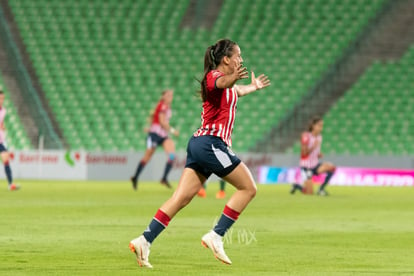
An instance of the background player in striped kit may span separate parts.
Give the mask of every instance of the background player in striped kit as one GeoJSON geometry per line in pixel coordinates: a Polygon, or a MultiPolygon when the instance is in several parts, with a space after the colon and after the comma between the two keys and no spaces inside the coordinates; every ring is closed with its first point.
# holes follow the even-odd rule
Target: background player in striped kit
{"type": "Polygon", "coordinates": [[[243,61],[240,48],[236,43],[228,39],[222,39],[215,44],[207,48],[204,58],[204,76],[201,82],[201,97],[203,102],[202,125],[189,140],[187,151],[187,160],[176,191],[158,210],[143,234],[130,242],[130,249],[135,253],[139,264],[146,267],[152,267],[148,260],[151,244],[160,233],[166,228],[173,217],[192,200],[209,176],[213,173],[234,186],[237,190],[228,201],[219,220],[213,230],[204,235],[201,240],[204,247],[210,248],[217,259],[227,264],[232,264],[224,250],[222,238],[256,194],[256,185],[250,172],[246,165],[230,150],[232,133],[238,96],[243,96],[268,86],[270,82],[265,75],[260,75],[257,79],[252,71],[250,85],[235,85],[238,80],[248,78],[247,69],[242,66],[243,61]]]}
{"type": "Polygon", "coordinates": [[[172,139],[167,135],[170,133],[178,137],[179,133],[177,130],[170,126],[169,122],[172,114],[171,108],[171,104],[173,100],[173,90],[164,90],[161,97],[152,115],[151,125],[148,131],[147,142],[147,148],[143,157],[139,163],[135,173],[131,178],[133,189],[136,190],[138,178],[145,166],[150,160],[155,151],[158,146],[162,145],[168,157],[162,178],[160,182],[169,188],[172,188],[168,180],[168,175],[172,167],[175,156],[175,145],[172,139]]]}
{"type": "MultiPolygon", "coordinates": [[[[332,163],[326,162],[321,162],[320,159],[324,156],[321,152],[322,136],[321,134],[323,129],[323,120],[320,116],[315,116],[311,121],[307,132],[302,133],[301,140],[301,156],[300,160],[301,174],[301,179],[303,183],[306,181],[312,181],[312,176],[324,173],[327,173],[324,181],[318,190],[317,194],[323,196],[329,195],[328,194],[325,189],[325,188],[335,171],[336,167],[332,163]]],[[[293,194],[297,190],[303,191],[303,186],[296,183],[292,185],[291,193],[293,194]]]]}
{"type": "Polygon", "coordinates": [[[6,114],[6,110],[3,105],[5,99],[5,95],[0,86],[0,154],[2,161],[4,165],[5,173],[7,177],[8,183],[8,189],[12,191],[19,190],[20,186],[13,184],[13,181],[11,168],[9,162],[9,153],[5,145],[5,135],[6,137],[4,121],[6,114]]]}

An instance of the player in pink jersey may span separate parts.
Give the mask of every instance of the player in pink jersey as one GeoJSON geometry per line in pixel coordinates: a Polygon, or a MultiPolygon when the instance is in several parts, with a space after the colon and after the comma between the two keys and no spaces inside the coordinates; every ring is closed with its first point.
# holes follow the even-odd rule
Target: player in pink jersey
{"type": "Polygon", "coordinates": [[[187,160],[176,191],[158,210],[143,234],[130,242],[130,249],[135,253],[140,266],[152,267],[148,260],[150,247],[155,238],[166,228],[173,217],[192,200],[209,176],[214,173],[227,182],[233,185],[237,190],[228,201],[221,216],[213,230],[204,235],[201,240],[203,246],[210,248],[217,259],[227,264],[232,264],[224,251],[222,238],[248,204],[256,196],[256,185],[250,172],[246,165],[230,150],[232,133],[237,101],[238,98],[269,86],[270,82],[265,75],[261,75],[257,78],[251,72],[251,83],[247,85],[235,85],[238,80],[248,78],[248,70],[242,66],[243,61],[240,48],[236,43],[228,39],[222,39],[215,44],[207,48],[204,58],[204,76],[201,82],[201,97],[203,102],[202,125],[190,139],[187,148],[187,160]]]}
{"type": "Polygon", "coordinates": [[[10,158],[9,153],[5,145],[5,135],[6,137],[4,121],[6,114],[6,110],[3,106],[3,105],[5,98],[4,92],[3,92],[0,87],[0,155],[5,169],[5,173],[7,177],[8,183],[8,188],[11,192],[17,190],[21,187],[13,183],[12,173],[9,161],[10,158]]]}
{"type": "Polygon", "coordinates": [[[162,145],[168,156],[168,158],[161,181],[161,183],[171,189],[171,185],[168,181],[168,175],[172,167],[175,156],[175,146],[173,140],[169,136],[170,133],[178,137],[179,133],[177,130],[170,126],[169,122],[172,114],[171,105],[173,98],[173,90],[165,90],[162,94],[161,98],[152,114],[152,119],[147,139],[147,148],[143,157],[139,163],[135,173],[131,178],[133,189],[136,190],[138,178],[144,167],[149,162],[157,147],[162,145]]]}
{"type": "MultiPolygon", "coordinates": [[[[324,156],[321,152],[322,136],[321,134],[323,129],[323,119],[320,117],[316,117],[312,119],[307,132],[302,133],[301,140],[301,157],[300,161],[301,173],[301,179],[304,184],[307,181],[312,181],[312,176],[321,174],[326,172],[326,176],[324,181],[320,187],[317,193],[319,195],[324,196],[328,195],[325,188],[335,171],[336,167],[332,163],[326,162],[321,162],[320,159],[324,156]]],[[[291,192],[293,195],[297,189],[303,191],[303,186],[296,183],[294,183],[291,190],[291,192]]]]}

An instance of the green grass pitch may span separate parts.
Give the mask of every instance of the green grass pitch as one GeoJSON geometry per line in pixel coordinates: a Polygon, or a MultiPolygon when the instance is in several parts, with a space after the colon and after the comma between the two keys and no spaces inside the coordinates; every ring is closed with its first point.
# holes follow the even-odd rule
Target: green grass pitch
{"type": "MultiPolygon", "coordinates": [[[[150,261],[155,269],[139,268],[128,246],[129,241],[142,233],[158,208],[174,192],[156,183],[142,182],[137,192],[133,191],[129,182],[35,181],[21,181],[22,189],[17,192],[9,192],[3,182],[0,191],[0,275],[144,275],[241,275],[414,275],[414,187],[329,187],[330,197],[305,196],[300,194],[289,195],[289,185],[258,185],[257,196],[244,212],[225,238],[225,249],[233,264],[225,265],[214,259],[212,253],[200,245],[200,237],[211,228],[223,209],[226,200],[214,199],[219,186],[215,183],[210,183],[207,192],[207,198],[196,198],[171,221],[170,225],[151,246],[150,261]]],[[[227,186],[228,195],[235,190],[227,186]]]]}

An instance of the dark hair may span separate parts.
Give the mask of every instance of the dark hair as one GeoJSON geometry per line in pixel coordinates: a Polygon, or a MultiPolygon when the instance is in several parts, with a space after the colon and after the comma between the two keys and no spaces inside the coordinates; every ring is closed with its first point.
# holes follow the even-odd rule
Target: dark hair
{"type": "Polygon", "coordinates": [[[207,91],[207,75],[210,71],[215,69],[220,64],[222,60],[225,56],[230,57],[233,53],[234,46],[237,45],[235,42],[228,39],[222,39],[218,41],[213,45],[208,47],[205,53],[204,60],[204,74],[203,78],[201,82],[201,90],[200,92],[203,103],[206,99],[207,91]]]}
{"type": "Polygon", "coordinates": [[[161,98],[166,94],[171,91],[173,92],[173,90],[171,89],[165,89],[167,90],[163,90],[161,94],[161,98]]]}
{"type": "Polygon", "coordinates": [[[323,120],[322,117],[318,116],[314,116],[310,122],[308,127],[308,131],[310,132],[313,131],[313,126],[319,122],[323,120]]]}
{"type": "Polygon", "coordinates": [[[173,91],[173,89],[167,89],[163,90],[161,94],[162,96],[166,94],[168,92],[173,91]]]}

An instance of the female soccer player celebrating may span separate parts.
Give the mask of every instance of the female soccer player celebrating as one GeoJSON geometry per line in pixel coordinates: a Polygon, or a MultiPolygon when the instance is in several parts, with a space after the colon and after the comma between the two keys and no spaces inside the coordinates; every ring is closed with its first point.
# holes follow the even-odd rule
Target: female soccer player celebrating
{"type": "Polygon", "coordinates": [[[144,156],[139,163],[135,173],[131,178],[133,189],[136,190],[138,178],[144,167],[148,163],[158,146],[162,145],[168,156],[168,158],[161,181],[161,183],[169,188],[171,188],[167,178],[175,158],[175,146],[173,140],[169,138],[168,133],[178,136],[179,132],[177,130],[170,126],[169,121],[171,117],[171,105],[173,98],[173,90],[164,90],[161,97],[152,115],[152,121],[147,139],[147,148],[144,156]]]}
{"type": "Polygon", "coordinates": [[[247,85],[235,85],[238,80],[248,78],[248,73],[246,68],[241,65],[243,61],[240,48],[236,43],[228,39],[222,39],[215,44],[207,48],[204,58],[204,76],[201,82],[201,98],[203,102],[202,125],[190,139],[187,148],[187,160],[176,191],[159,209],[143,234],[130,242],[130,249],[135,253],[140,266],[152,267],[149,261],[150,246],[157,236],[166,228],[173,217],[192,200],[208,177],[213,173],[217,175],[235,187],[237,191],[229,199],[219,220],[213,229],[202,237],[201,242],[206,248],[210,248],[217,259],[227,264],[232,264],[224,250],[222,238],[256,194],[256,186],[248,167],[228,148],[232,145],[231,137],[235,116],[237,98],[269,86],[270,82],[266,75],[261,75],[257,78],[251,72],[251,83],[247,85]]]}
{"type": "MultiPolygon", "coordinates": [[[[322,158],[321,147],[322,141],[322,137],[321,133],[323,128],[323,121],[321,117],[314,117],[311,121],[307,132],[302,133],[301,142],[301,160],[300,158],[301,176],[302,182],[308,181],[312,181],[312,176],[324,173],[326,173],[325,179],[323,183],[320,187],[317,193],[319,195],[324,196],[328,195],[325,188],[335,171],[336,167],[332,163],[326,162],[320,162],[320,158],[322,158]]],[[[303,186],[297,184],[293,184],[291,192],[292,194],[298,189],[303,191],[303,186]]]]}
{"type": "Polygon", "coordinates": [[[9,154],[4,144],[5,144],[5,135],[6,137],[5,130],[4,121],[6,114],[6,110],[3,106],[4,101],[5,97],[4,92],[3,92],[0,87],[0,154],[2,161],[4,165],[5,173],[7,177],[8,183],[8,189],[11,191],[19,190],[20,186],[13,184],[12,173],[9,163],[9,154]]]}

